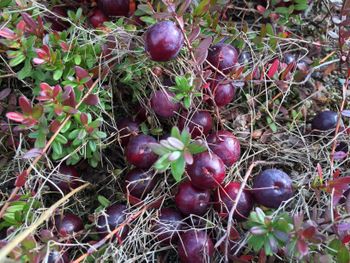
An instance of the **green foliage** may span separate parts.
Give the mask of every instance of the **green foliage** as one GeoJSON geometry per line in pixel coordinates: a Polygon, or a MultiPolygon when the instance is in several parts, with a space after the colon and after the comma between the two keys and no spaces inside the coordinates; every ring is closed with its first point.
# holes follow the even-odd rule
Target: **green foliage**
{"type": "Polygon", "coordinates": [[[172,174],[174,178],[177,182],[181,181],[185,168],[186,164],[193,164],[193,154],[199,153],[205,151],[206,147],[202,145],[199,141],[193,140],[191,139],[190,134],[185,128],[181,133],[177,127],[173,127],[171,132],[171,136],[165,140],[161,140],[160,143],[152,143],[148,145],[153,151],[155,153],[160,156],[154,165],[154,168],[159,171],[164,172],[170,168],[172,174]]]}
{"type": "Polygon", "coordinates": [[[175,79],[176,85],[172,87],[170,87],[170,90],[175,93],[175,99],[180,102],[182,101],[186,109],[190,108],[193,96],[201,96],[201,93],[195,91],[194,87],[192,83],[193,80],[192,80],[191,76],[184,75],[186,76],[176,76],[175,79]]]}

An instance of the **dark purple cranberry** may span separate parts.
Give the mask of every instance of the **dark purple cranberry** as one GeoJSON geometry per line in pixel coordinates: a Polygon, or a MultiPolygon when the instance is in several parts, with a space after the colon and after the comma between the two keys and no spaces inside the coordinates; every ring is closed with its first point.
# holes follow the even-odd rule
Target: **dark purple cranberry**
{"type": "Polygon", "coordinates": [[[252,61],[252,56],[250,51],[242,51],[239,56],[238,61],[240,65],[246,65],[251,63],[252,61]]]}
{"type": "Polygon", "coordinates": [[[71,213],[67,213],[62,216],[57,214],[54,218],[54,226],[59,235],[63,237],[67,237],[72,235],[84,229],[84,225],[82,219],[78,216],[75,215],[71,213]]]}
{"type": "Polygon", "coordinates": [[[253,194],[256,202],[266,207],[271,208],[278,208],[282,202],[288,200],[293,196],[293,192],[292,181],[288,175],[284,172],[280,170],[276,169],[269,169],[262,171],[259,175],[255,177],[253,185],[253,194]]]}
{"type": "Polygon", "coordinates": [[[212,151],[218,156],[219,156],[224,163],[227,167],[230,167],[239,160],[241,151],[240,148],[240,143],[236,137],[230,132],[228,131],[223,130],[215,133],[210,134],[207,139],[208,145],[211,150],[212,151]]]}
{"type": "Polygon", "coordinates": [[[152,60],[157,61],[168,61],[176,57],[180,51],[183,45],[184,40],[183,35],[180,29],[171,21],[162,21],[148,28],[145,34],[145,50],[149,55],[152,60]]]}
{"type": "Polygon", "coordinates": [[[181,130],[183,129],[187,126],[189,129],[192,138],[195,138],[199,136],[204,135],[204,136],[208,135],[212,128],[213,124],[212,118],[209,112],[207,111],[198,111],[193,114],[194,115],[191,114],[186,117],[180,117],[178,125],[181,130]]]}
{"type": "Polygon", "coordinates": [[[49,179],[52,181],[48,183],[49,186],[52,191],[58,191],[58,187],[63,193],[67,193],[74,189],[78,187],[83,183],[79,180],[80,176],[78,172],[74,166],[69,166],[62,164],[59,168],[59,174],[49,179]]]}
{"type": "Polygon", "coordinates": [[[157,240],[163,245],[169,245],[177,241],[178,239],[179,233],[177,233],[181,230],[183,217],[182,216],[179,212],[174,209],[170,208],[164,208],[160,210],[158,219],[154,222],[152,229],[152,231],[155,235],[157,240]]]}
{"type": "Polygon", "coordinates": [[[218,82],[214,81],[212,86],[211,89],[214,97],[215,103],[218,107],[222,107],[227,105],[232,102],[233,99],[235,95],[235,88],[233,84],[233,82],[229,82],[225,81],[218,82]]]}
{"type": "Polygon", "coordinates": [[[202,189],[213,189],[219,186],[223,182],[225,175],[225,167],[223,162],[216,154],[207,152],[203,152],[198,154],[194,155],[193,160],[193,164],[187,167],[187,172],[192,184],[197,188],[202,189]]]}
{"type": "MultiPolygon", "coordinates": [[[[228,184],[223,188],[219,188],[215,193],[214,198],[215,205],[214,206],[215,210],[221,214],[228,215],[230,212],[233,206],[240,188],[241,184],[237,182],[232,182],[228,184]]],[[[253,198],[248,191],[243,191],[238,202],[235,212],[233,217],[239,221],[246,220],[250,213],[253,207],[253,198]]]]}
{"type": "Polygon", "coordinates": [[[209,208],[210,196],[210,190],[201,190],[196,188],[189,182],[184,182],[179,185],[177,194],[175,196],[175,202],[178,209],[185,215],[195,214],[198,215],[204,215],[209,208]]]}
{"type": "Polygon", "coordinates": [[[125,147],[128,143],[130,139],[130,137],[135,136],[140,132],[139,128],[139,124],[136,122],[135,122],[128,118],[122,118],[118,120],[116,124],[117,124],[118,133],[121,145],[125,147]]]}
{"type": "Polygon", "coordinates": [[[90,13],[89,20],[91,24],[94,28],[97,28],[102,26],[104,22],[108,21],[108,17],[100,10],[96,8],[90,13]]]}
{"type": "Polygon", "coordinates": [[[131,138],[126,148],[126,158],[129,163],[132,164],[137,167],[145,169],[150,168],[157,159],[157,156],[148,146],[149,143],[156,143],[156,140],[152,137],[147,135],[141,134],[137,136],[132,138],[131,138]]]}
{"type": "Polygon", "coordinates": [[[339,142],[336,147],[335,151],[337,152],[341,151],[345,153],[348,153],[348,144],[345,142],[339,142]]]}
{"type": "Polygon", "coordinates": [[[209,49],[207,59],[213,66],[217,68],[221,71],[225,73],[227,73],[231,71],[235,66],[238,61],[238,53],[236,49],[232,46],[228,44],[220,43],[213,46],[209,49]]]}
{"type": "Polygon", "coordinates": [[[98,5],[99,9],[103,11],[105,15],[110,16],[128,16],[129,12],[129,8],[130,2],[129,0],[98,0],[98,5]]]}
{"type": "Polygon", "coordinates": [[[295,63],[296,62],[296,58],[294,54],[290,53],[287,53],[283,55],[283,62],[288,65],[292,63],[295,63]]]}
{"type": "Polygon", "coordinates": [[[67,7],[63,6],[54,6],[51,11],[55,14],[51,14],[47,15],[47,19],[51,24],[51,26],[52,30],[59,31],[63,31],[69,28],[70,27],[70,23],[58,17],[64,17],[64,18],[68,16],[67,11],[67,7]]]}
{"type": "Polygon", "coordinates": [[[189,230],[181,235],[181,239],[178,243],[178,254],[181,262],[192,263],[201,263],[212,262],[212,258],[214,253],[214,246],[212,241],[205,231],[201,230],[189,230]]]}
{"type": "Polygon", "coordinates": [[[179,109],[180,105],[179,103],[175,101],[175,94],[169,91],[157,90],[159,91],[157,91],[153,93],[150,101],[151,105],[151,107],[158,116],[165,118],[169,118],[174,116],[179,109]]]}
{"type": "Polygon", "coordinates": [[[312,121],[312,129],[314,130],[325,131],[333,129],[335,129],[337,123],[338,117],[338,113],[335,113],[337,112],[326,110],[328,111],[323,111],[318,113],[314,118],[312,121]]]}
{"type": "Polygon", "coordinates": [[[50,251],[46,262],[49,263],[67,263],[69,262],[69,258],[68,257],[67,252],[62,253],[62,252],[57,250],[54,250],[50,251]]]}
{"type": "Polygon", "coordinates": [[[145,122],[147,119],[147,111],[145,107],[139,104],[135,106],[135,121],[139,122],[140,123],[145,122]]]}
{"type": "MultiPolygon", "coordinates": [[[[111,232],[121,224],[126,221],[127,217],[127,208],[125,205],[121,204],[115,204],[110,206],[106,209],[105,214],[100,215],[98,218],[97,225],[97,229],[98,233],[102,236],[104,236],[111,232]]],[[[129,230],[129,226],[125,225],[120,230],[116,235],[122,239],[122,240],[126,238],[127,235],[129,230]]]]}
{"type": "Polygon", "coordinates": [[[136,168],[128,172],[125,178],[125,185],[127,193],[128,193],[134,197],[141,199],[147,196],[147,194],[151,192],[153,190],[157,183],[155,175],[150,171],[148,171],[136,168]]]}

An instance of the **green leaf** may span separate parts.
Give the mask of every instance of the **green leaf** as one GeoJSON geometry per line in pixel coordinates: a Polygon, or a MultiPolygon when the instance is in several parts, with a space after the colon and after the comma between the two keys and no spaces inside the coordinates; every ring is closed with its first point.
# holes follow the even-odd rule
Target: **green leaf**
{"type": "Polygon", "coordinates": [[[78,135],[79,131],[79,129],[77,129],[72,131],[71,131],[68,136],[69,139],[71,140],[75,139],[78,135]]]}
{"type": "Polygon", "coordinates": [[[59,143],[55,141],[53,141],[51,145],[52,145],[53,150],[57,155],[61,155],[63,150],[62,147],[63,146],[59,143]]]}
{"type": "Polygon", "coordinates": [[[107,137],[107,134],[105,132],[99,131],[95,131],[94,134],[99,138],[103,139],[107,137]]]}
{"type": "Polygon", "coordinates": [[[169,168],[170,162],[168,160],[169,155],[171,154],[169,153],[167,154],[166,154],[162,156],[156,161],[154,165],[153,165],[155,169],[160,171],[164,171],[169,168]]]}
{"type": "Polygon", "coordinates": [[[0,3],[0,8],[4,8],[8,6],[9,6],[12,1],[13,0],[2,0],[0,3]]]}
{"type": "Polygon", "coordinates": [[[68,121],[67,122],[63,127],[60,132],[63,133],[67,132],[69,129],[72,123],[70,120],[68,121]]]}
{"type": "Polygon", "coordinates": [[[45,147],[46,141],[46,134],[42,132],[39,132],[38,136],[35,142],[35,148],[40,148],[40,149],[45,147]]]}
{"type": "Polygon", "coordinates": [[[189,109],[191,105],[191,99],[188,95],[187,97],[185,97],[183,102],[186,109],[189,109]]]}
{"type": "Polygon", "coordinates": [[[183,129],[181,133],[181,141],[185,144],[183,145],[188,145],[190,142],[191,136],[187,129],[183,129]]]}
{"type": "Polygon", "coordinates": [[[180,182],[183,174],[184,174],[185,168],[185,161],[183,156],[182,156],[176,160],[177,161],[171,163],[171,171],[173,176],[176,181],[176,182],[180,182]]]}
{"type": "Polygon", "coordinates": [[[258,207],[256,208],[256,212],[257,218],[259,223],[264,224],[265,222],[265,216],[266,216],[262,209],[258,207]]]}
{"type": "Polygon", "coordinates": [[[57,141],[59,143],[63,144],[63,145],[67,143],[69,141],[61,134],[57,134],[57,137],[56,135],[55,141],[57,141]]]}
{"type": "Polygon", "coordinates": [[[166,154],[171,153],[171,151],[165,147],[157,143],[152,143],[148,144],[149,148],[155,153],[158,155],[162,156],[162,155],[166,154]]]}
{"type": "Polygon", "coordinates": [[[155,18],[147,16],[144,16],[140,17],[140,20],[144,22],[149,25],[152,25],[156,23],[157,21],[155,18]]]}
{"type": "Polygon", "coordinates": [[[9,61],[9,65],[12,67],[14,67],[18,65],[23,62],[26,58],[24,54],[23,53],[19,53],[17,56],[9,61]]]}
{"type": "Polygon", "coordinates": [[[258,252],[258,250],[259,252],[264,245],[265,241],[265,238],[266,240],[265,236],[260,236],[261,235],[257,236],[250,236],[250,238],[248,240],[248,245],[252,247],[254,251],[258,252]]]}
{"type": "Polygon", "coordinates": [[[337,262],[342,263],[349,263],[350,259],[350,256],[349,251],[345,245],[342,245],[339,249],[337,255],[337,262]]]}
{"type": "Polygon", "coordinates": [[[104,196],[98,195],[97,200],[98,198],[99,203],[104,207],[108,207],[110,205],[110,201],[106,198],[104,196]]]}
{"type": "Polygon", "coordinates": [[[174,137],[180,140],[182,139],[180,133],[179,129],[177,128],[179,127],[174,126],[173,128],[172,126],[171,133],[171,137],[174,137]]]}
{"type": "Polygon", "coordinates": [[[192,143],[187,146],[189,147],[187,147],[190,152],[190,153],[195,154],[203,152],[207,150],[206,147],[195,142],[192,143]]]}
{"type": "Polygon", "coordinates": [[[81,129],[78,134],[77,138],[80,140],[82,140],[86,137],[87,133],[85,129],[81,129]]]}
{"type": "Polygon", "coordinates": [[[17,77],[21,80],[25,79],[27,77],[31,76],[32,70],[31,62],[28,58],[25,62],[24,67],[17,73],[17,77]]]}
{"type": "Polygon", "coordinates": [[[76,56],[75,54],[74,61],[76,65],[80,65],[81,63],[81,57],[78,53],[76,56]]]}
{"type": "Polygon", "coordinates": [[[95,141],[90,140],[88,143],[89,145],[90,150],[93,152],[95,152],[97,148],[97,146],[95,142],[95,141]]]}
{"type": "Polygon", "coordinates": [[[55,71],[53,75],[53,79],[57,81],[58,80],[62,77],[63,71],[62,69],[59,69],[55,70],[55,71]]]}
{"type": "Polygon", "coordinates": [[[278,7],[275,9],[276,13],[285,15],[289,14],[290,11],[289,8],[285,7],[278,7]]]}

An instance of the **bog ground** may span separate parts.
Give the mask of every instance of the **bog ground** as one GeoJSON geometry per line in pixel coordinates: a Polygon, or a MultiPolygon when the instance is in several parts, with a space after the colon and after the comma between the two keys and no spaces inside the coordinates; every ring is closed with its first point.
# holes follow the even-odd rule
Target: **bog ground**
{"type": "Polygon", "coordinates": [[[97,0],[53,1],[1,0],[0,5],[0,173],[0,262],[228,262],[324,262],[350,263],[350,223],[349,108],[350,44],[350,0],[278,0],[234,1],[200,0],[173,1],[97,0]]]}

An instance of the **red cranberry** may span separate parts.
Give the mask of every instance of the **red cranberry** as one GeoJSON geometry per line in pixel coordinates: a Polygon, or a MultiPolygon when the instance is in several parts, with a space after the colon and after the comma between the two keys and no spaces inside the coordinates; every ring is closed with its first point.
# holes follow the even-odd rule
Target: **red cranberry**
{"type": "Polygon", "coordinates": [[[145,34],[145,51],[149,54],[151,59],[155,61],[168,61],[176,57],[180,51],[183,45],[183,35],[181,31],[173,22],[169,21],[163,21],[154,25],[147,30],[145,34]]]}
{"type": "Polygon", "coordinates": [[[212,128],[213,124],[212,118],[209,112],[207,111],[198,111],[191,115],[187,115],[187,117],[180,117],[178,125],[181,130],[187,125],[189,129],[191,134],[192,139],[202,135],[203,134],[204,136],[208,135],[212,128]]]}
{"type": "Polygon", "coordinates": [[[174,116],[179,109],[180,105],[179,103],[175,101],[175,94],[169,91],[158,90],[152,94],[151,101],[150,99],[151,106],[155,113],[159,116],[165,118],[169,118],[174,116]]]}
{"type": "Polygon", "coordinates": [[[98,5],[99,9],[103,11],[107,16],[128,16],[129,12],[129,8],[130,2],[129,0],[98,0],[98,5]]]}
{"type": "Polygon", "coordinates": [[[225,175],[225,167],[223,162],[216,154],[207,152],[204,152],[194,155],[193,164],[187,167],[187,172],[191,180],[191,182],[196,188],[203,189],[214,189],[223,182],[225,175]]]}
{"type": "Polygon", "coordinates": [[[266,207],[271,208],[278,208],[283,201],[290,199],[293,195],[293,191],[292,182],[289,176],[284,172],[280,170],[276,169],[267,169],[262,172],[257,176],[255,177],[253,185],[253,190],[254,188],[253,194],[256,202],[266,207]]]}
{"type": "MultiPolygon", "coordinates": [[[[125,205],[121,204],[116,204],[109,206],[106,210],[105,214],[103,214],[98,217],[97,226],[97,231],[101,234],[99,235],[104,236],[111,232],[121,224],[126,221],[127,217],[127,213],[126,212],[127,208],[125,205]]],[[[127,225],[124,225],[117,234],[122,240],[126,238],[127,234],[128,234],[129,228],[127,225]]]]}
{"type": "Polygon", "coordinates": [[[134,197],[141,199],[147,196],[147,194],[151,192],[153,190],[157,183],[155,175],[152,172],[139,169],[136,168],[128,172],[125,178],[125,184],[127,192],[134,197]]]}
{"type": "Polygon", "coordinates": [[[57,250],[54,250],[50,251],[46,262],[49,263],[67,263],[69,262],[69,258],[68,257],[67,252],[65,252],[63,253],[57,250]]]}
{"type": "Polygon", "coordinates": [[[84,229],[84,225],[82,219],[79,217],[71,213],[67,213],[62,216],[57,214],[54,218],[54,224],[55,228],[60,236],[65,237],[72,235],[84,229]]]}
{"type": "Polygon", "coordinates": [[[62,164],[59,168],[59,175],[51,178],[52,184],[51,181],[48,185],[52,191],[57,191],[58,187],[63,193],[67,193],[76,188],[80,186],[82,182],[79,180],[80,176],[78,172],[74,166],[69,166],[62,164]]]}
{"type": "Polygon", "coordinates": [[[96,9],[93,10],[89,17],[89,20],[93,27],[96,28],[97,28],[103,25],[104,22],[108,21],[108,19],[101,10],[100,10],[96,8],[96,9]]]}
{"type": "Polygon", "coordinates": [[[233,84],[233,82],[222,81],[218,82],[219,81],[213,81],[211,87],[215,103],[218,107],[222,107],[228,105],[233,99],[235,95],[235,88],[233,84]]]}
{"type": "Polygon", "coordinates": [[[205,231],[189,230],[181,235],[181,239],[178,243],[178,254],[181,262],[192,263],[200,263],[211,262],[214,251],[214,246],[212,241],[205,231]]]}
{"type": "Polygon", "coordinates": [[[195,214],[198,215],[204,215],[207,211],[209,207],[210,197],[210,190],[201,190],[196,188],[189,182],[184,182],[179,185],[177,194],[175,196],[175,202],[178,209],[185,215],[195,214]]]}
{"type": "Polygon", "coordinates": [[[225,73],[227,73],[231,71],[235,66],[238,61],[238,51],[232,46],[228,44],[220,43],[213,46],[209,49],[207,60],[215,67],[221,71],[225,73]]]}
{"type": "MultiPolygon", "coordinates": [[[[237,182],[232,182],[228,184],[223,188],[219,188],[215,193],[214,198],[215,205],[214,208],[220,213],[224,213],[225,215],[229,214],[233,206],[237,196],[239,190],[241,185],[237,182]]],[[[234,218],[240,221],[246,220],[250,213],[253,207],[253,199],[251,195],[248,191],[243,191],[238,202],[235,213],[234,214],[234,218]]]]}
{"type": "Polygon", "coordinates": [[[229,167],[231,166],[239,160],[241,151],[240,148],[240,144],[238,140],[232,133],[228,131],[223,130],[215,133],[210,134],[207,139],[208,145],[211,150],[218,156],[219,156],[226,166],[229,167]]]}
{"type": "Polygon", "coordinates": [[[47,17],[47,19],[50,23],[51,21],[51,26],[52,30],[59,31],[63,31],[69,28],[70,27],[70,23],[61,19],[61,18],[58,17],[64,17],[64,18],[68,16],[67,12],[67,8],[64,6],[55,6],[52,8],[52,12],[55,14],[49,14],[47,17]]]}
{"type": "Polygon", "coordinates": [[[156,140],[152,137],[147,135],[141,134],[137,136],[132,138],[131,138],[126,148],[126,158],[129,163],[132,164],[137,167],[145,169],[150,168],[157,159],[157,156],[148,146],[149,143],[156,143],[156,140]]]}
{"type": "Polygon", "coordinates": [[[312,121],[312,129],[315,130],[325,131],[329,130],[337,128],[336,127],[337,122],[338,118],[338,114],[336,112],[330,111],[322,111],[324,112],[319,112],[314,118],[312,121]]]}
{"type": "Polygon", "coordinates": [[[179,231],[181,230],[182,226],[182,222],[183,218],[179,212],[174,209],[170,208],[164,208],[160,210],[158,220],[155,221],[153,227],[152,226],[152,231],[156,236],[157,240],[163,245],[169,245],[177,241],[178,239],[179,231]]]}
{"type": "Polygon", "coordinates": [[[116,124],[117,124],[118,133],[120,140],[120,142],[122,146],[126,146],[132,136],[136,136],[140,131],[139,128],[139,124],[136,122],[135,122],[128,118],[122,118],[118,120],[116,124]]]}

